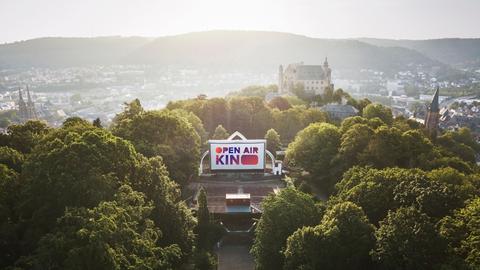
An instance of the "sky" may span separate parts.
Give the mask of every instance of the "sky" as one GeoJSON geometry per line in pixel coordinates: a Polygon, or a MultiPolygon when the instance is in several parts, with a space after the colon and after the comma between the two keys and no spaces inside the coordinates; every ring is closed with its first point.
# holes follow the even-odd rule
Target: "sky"
{"type": "Polygon", "coordinates": [[[84,37],[99,36],[148,36],[153,37],[211,30],[254,30],[287,32],[321,38],[349,38],[368,37],[406,39],[425,39],[451,37],[480,37],[480,0],[0,0],[0,43],[50,36],[84,37]]]}

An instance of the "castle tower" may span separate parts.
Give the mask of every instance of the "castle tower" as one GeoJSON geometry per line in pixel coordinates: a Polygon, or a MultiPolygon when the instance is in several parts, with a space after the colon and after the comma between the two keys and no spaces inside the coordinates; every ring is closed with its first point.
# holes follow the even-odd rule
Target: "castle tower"
{"type": "Polygon", "coordinates": [[[438,86],[433,97],[426,116],[425,122],[425,126],[432,136],[435,136],[438,127],[439,117],[439,110],[440,112],[439,105],[439,88],[438,86]]]}
{"type": "Polygon", "coordinates": [[[26,121],[28,118],[27,106],[24,100],[23,99],[22,92],[20,88],[19,91],[19,99],[18,103],[19,111],[19,116],[22,121],[26,121]]]}
{"type": "Polygon", "coordinates": [[[325,59],[323,66],[324,71],[326,76],[328,86],[329,85],[331,84],[331,69],[329,67],[328,60],[326,56],[325,59]]]}
{"type": "Polygon", "coordinates": [[[284,93],[284,81],[283,66],[281,65],[279,66],[278,83],[278,93],[280,94],[284,93]]]}

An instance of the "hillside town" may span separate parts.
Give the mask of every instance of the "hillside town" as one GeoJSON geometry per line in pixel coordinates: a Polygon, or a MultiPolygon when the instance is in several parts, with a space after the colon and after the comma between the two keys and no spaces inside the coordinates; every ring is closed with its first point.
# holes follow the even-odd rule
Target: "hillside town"
{"type": "MultiPolygon", "coordinates": [[[[278,91],[267,94],[266,102],[277,96],[291,95],[294,88],[300,86],[313,95],[322,94],[328,87],[336,89],[341,88],[355,98],[364,98],[390,106],[394,115],[423,121],[426,115],[427,104],[433,97],[433,88],[460,88],[480,82],[476,76],[449,81],[445,80],[441,81],[421,71],[409,71],[396,73],[392,78],[379,71],[361,70],[362,79],[350,79],[343,77],[343,71],[332,69],[326,57],[324,63],[320,65],[305,64],[301,62],[286,65],[285,70],[281,64],[277,73],[225,73],[191,69],[176,69],[141,66],[101,66],[51,69],[39,68],[12,70],[1,70],[0,75],[0,101],[1,123],[22,122],[30,118],[20,113],[21,101],[19,94],[28,90],[30,101],[36,113],[36,118],[46,121],[53,126],[59,126],[66,117],[77,116],[93,121],[97,117],[107,126],[116,114],[122,110],[123,103],[138,97],[146,109],[157,109],[165,107],[168,101],[189,98],[204,94],[209,97],[222,96],[227,92],[251,85],[268,85],[276,82],[278,91]]],[[[446,96],[440,91],[439,101],[441,110],[440,127],[445,130],[454,130],[460,127],[469,127],[476,136],[480,136],[480,98],[475,95],[459,96],[446,96]]],[[[345,104],[326,104],[319,110],[324,110],[334,119],[340,120],[358,113],[357,109],[345,104]]],[[[7,123],[0,128],[4,129],[7,123]]]]}

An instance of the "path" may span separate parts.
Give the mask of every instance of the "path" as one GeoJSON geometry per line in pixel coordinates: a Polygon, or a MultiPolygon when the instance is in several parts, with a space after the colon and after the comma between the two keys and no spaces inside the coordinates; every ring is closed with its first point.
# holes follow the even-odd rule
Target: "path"
{"type": "Polygon", "coordinates": [[[254,270],[254,260],[251,254],[249,253],[250,247],[249,245],[224,245],[217,251],[218,261],[218,270],[254,270]]]}

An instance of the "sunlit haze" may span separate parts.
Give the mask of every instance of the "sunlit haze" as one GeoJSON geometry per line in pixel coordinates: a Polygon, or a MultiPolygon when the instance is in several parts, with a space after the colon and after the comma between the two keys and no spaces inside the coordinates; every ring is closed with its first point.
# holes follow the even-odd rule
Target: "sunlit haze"
{"type": "Polygon", "coordinates": [[[173,1],[157,0],[86,0],[82,1],[60,0],[0,0],[0,42],[9,42],[47,36],[108,36],[112,35],[133,36],[159,36],[179,34],[189,32],[221,29],[234,30],[260,30],[288,32],[323,38],[344,38],[367,37],[414,39],[422,39],[448,37],[480,37],[480,17],[477,13],[480,9],[480,1],[472,0],[404,0],[400,1],[386,0],[289,0],[244,0],[240,1],[218,0],[177,0],[173,1]]]}

